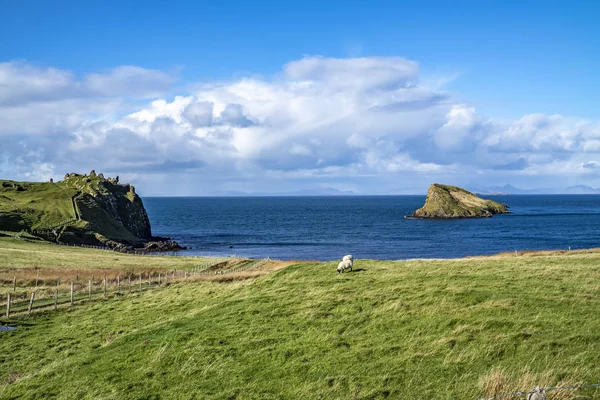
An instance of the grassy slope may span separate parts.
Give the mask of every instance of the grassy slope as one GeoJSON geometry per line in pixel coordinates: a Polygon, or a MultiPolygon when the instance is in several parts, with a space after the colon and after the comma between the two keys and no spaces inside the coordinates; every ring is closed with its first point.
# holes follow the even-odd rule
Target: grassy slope
{"type": "Polygon", "coordinates": [[[6,238],[0,238],[0,271],[7,269],[17,269],[37,267],[42,268],[55,268],[74,269],[91,268],[124,269],[143,267],[143,268],[188,269],[197,265],[205,259],[194,257],[139,256],[110,251],[87,249],[79,247],[67,247],[44,243],[32,243],[6,238]]]}
{"type": "Polygon", "coordinates": [[[0,180],[0,225],[3,230],[19,231],[23,229],[46,229],[61,222],[75,217],[71,199],[78,191],[72,187],[61,183],[41,183],[19,182],[0,180]],[[3,184],[19,186],[24,191],[18,191],[11,187],[3,187],[3,184]]]}
{"type": "MultiPolygon", "coordinates": [[[[563,255],[512,258],[504,257],[459,260],[395,262],[358,260],[355,273],[336,275],[334,262],[292,266],[253,281],[226,283],[184,283],[165,290],[43,314],[16,321],[22,325],[13,333],[0,333],[0,398],[188,399],[199,398],[278,399],[323,398],[332,399],[373,398],[442,399],[477,398],[490,379],[510,381],[510,375],[534,377],[531,383],[596,382],[600,374],[600,253],[574,253],[563,255]]],[[[579,392],[585,398],[600,398],[600,391],[579,392]]]]}

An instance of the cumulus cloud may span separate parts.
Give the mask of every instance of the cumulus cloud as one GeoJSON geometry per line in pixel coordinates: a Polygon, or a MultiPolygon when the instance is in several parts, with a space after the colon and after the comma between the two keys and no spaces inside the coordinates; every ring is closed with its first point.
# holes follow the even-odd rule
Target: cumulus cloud
{"type": "Polygon", "coordinates": [[[61,175],[66,171],[95,169],[138,178],[150,193],[158,193],[155,187],[185,182],[185,191],[176,188],[178,194],[201,194],[218,190],[282,191],[305,187],[351,187],[367,193],[387,193],[401,190],[403,185],[423,189],[431,182],[470,183],[465,179],[478,179],[482,182],[504,176],[502,183],[533,176],[591,176],[598,168],[595,158],[600,152],[600,124],[557,115],[528,114],[515,121],[502,121],[478,114],[474,106],[453,100],[452,94],[429,88],[419,80],[419,64],[398,57],[339,59],[320,57],[308,57],[283,65],[282,72],[269,79],[245,78],[222,82],[206,82],[190,85],[188,91],[171,98],[162,94],[171,91],[175,78],[166,73],[126,65],[77,79],[72,72],[20,62],[0,63],[0,134],[6,144],[0,151],[0,171],[4,177],[22,178],[61,175]]]}
{"type": "Polygon", "coordinates": [[[87,75],[82,79],[78,79],[72,72],[51,67],[35,66],[22,61],[0,63],[0,107],[15,107],[40,102],[62,102],[74,99],[118,96],[144,98],[161,96],[175,82],[175,78],[165,72],[146,69],[134,66],[121,66],[102,73],[95,73],[87,75]]]}
{"type": "Polygon", "coordinates": [[[185,108],[182,113],[182,117],[186,119],[192,126],[198,128],[211,126],[213,123],[213,110],[214,106],[213,103],[204,101],[191,101],[185,108]]]}
{"type": "Polygon", "coordinates": [[[86,77],[83,83],[84,87],[91,92],[107,96],[132,96],[145,98],[150,97],[156,97],[168,90],[175,81],[174,77],[166,73],[161,71],[145,69],[135,66],[121,66],[108,71],[104,74],[91,74],[86,77]]]}

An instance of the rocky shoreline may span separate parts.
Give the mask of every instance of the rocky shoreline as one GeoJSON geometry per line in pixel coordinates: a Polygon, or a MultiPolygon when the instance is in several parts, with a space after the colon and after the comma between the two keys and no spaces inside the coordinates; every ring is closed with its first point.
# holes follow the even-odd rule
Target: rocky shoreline
{"type": "Polygon", "coordinates": [[[170,252],[184,250],[188,249],[171,238],[157,237],[153,237],[150,241],[131,244],[111,241],[106,242],[104,245],[114,251],[127,253],[128,252],[170,252]]]}

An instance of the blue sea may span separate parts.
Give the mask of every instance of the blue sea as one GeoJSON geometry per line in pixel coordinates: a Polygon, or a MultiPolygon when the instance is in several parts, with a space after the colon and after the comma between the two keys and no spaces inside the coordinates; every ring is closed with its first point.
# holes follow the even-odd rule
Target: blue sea
{"type": "Polygon", "coordinates": [[[404,218],[424,204],[425,196],[259,197],[210,197],[144,198],[154,235],[171,237],[191,250],[179,251],[179,255],[235,255],[254,258],[269,257],[277,259],[336,260],[349,253],[356,258],[389,259],[446,258],[493,254],[507,251],[545,249],[580,249],[600,246],[600,195],[506,195],[502,196],[483,196],[507,204],[512,214],[480,219],[441,220],[421,220],[404,218]]]}

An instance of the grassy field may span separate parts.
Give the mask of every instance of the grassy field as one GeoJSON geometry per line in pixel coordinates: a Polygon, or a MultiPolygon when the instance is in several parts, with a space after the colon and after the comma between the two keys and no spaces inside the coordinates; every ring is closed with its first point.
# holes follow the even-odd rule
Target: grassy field
{"type": "MultiPolygon", "coordinates": [[[[404,262],[357,260],[354,273],[335,274],[335,263],[294,264],[253,279],[185,282],[160,291],[152,291],[83,305],[0,322],[18,325],[16,332],[0,332],[0,398],[129,399],[470,399],[543,385],[595,383],[600,379],[600,252],[547,253],[438,261],[428,260],[404,262]]],[[[45,256],[22,255],[15,259],[14,241],[1,240],[0,245],[0,267],[28,268],[28,262],[55,268],[95,266],[103,252],[56,247],[45,256]]],[[[195,262],[177,258],[121,256],[128,260],[115,264],[105,259],[107,268],[131,267],[136,261],[183,265],[195,262]]],[[[549,392],[549,399],[600,399],[599,389],[549,392]]]]}
{"type": "Polygon", "coordinates": [[[35,243],[7,238],[0,238],[0,268],[9,269],[29,269],[37,267],[43,269],[88,269],[95,268],[121,270],[140,268],[176,269],[190,269],[206,260],[200,257],[181,257],[146,255],[133,255],[104,250],[97,250],[78,247],[59,246],[48,243],[35,243]]]}
{"type": "Polygon", "coordinates": [[[79,191],[65,184],[19,182],[0,180],[0,225],[4,230],[17,231],[24,229],[47,229],[63,221],[77,218],[73,206],[72,199],[79,191]]]}

